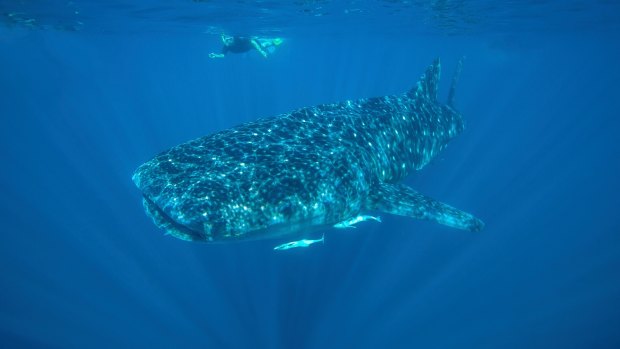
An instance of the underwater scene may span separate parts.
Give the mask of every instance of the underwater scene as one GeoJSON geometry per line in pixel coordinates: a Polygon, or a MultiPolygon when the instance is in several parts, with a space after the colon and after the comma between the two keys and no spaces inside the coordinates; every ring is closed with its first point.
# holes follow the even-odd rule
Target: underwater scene
{"type": "Polygon", "coordinates": [[[0,1],[0,348],[620,348],[620,1],[367,0],[231,1],[217,0],[51,1],[0,1]]]}

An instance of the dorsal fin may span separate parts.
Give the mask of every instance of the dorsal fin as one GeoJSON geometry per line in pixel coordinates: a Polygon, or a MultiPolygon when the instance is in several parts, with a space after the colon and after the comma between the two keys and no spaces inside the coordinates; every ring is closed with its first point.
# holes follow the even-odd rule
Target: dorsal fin
{"type": "Polygon", "coordinates": [[[459,79],[461,73],[463,61],[465,57],[461,57],[458,62],[457,67],[452,80],[447,101],[447,105],[451,107],[453,107],[454,101],[455,89],[459,79]]]}
{"type": "Polygon", "coordinates": [[[418,96],[423,96],[430,99],[434,101],[437,100],[438,85],[440,77],[440,70],[441,72],[440,61],[438,57],[427,69],[418,82],[416,87],[412,88],[407,95],[411,98],[418,96]]]}

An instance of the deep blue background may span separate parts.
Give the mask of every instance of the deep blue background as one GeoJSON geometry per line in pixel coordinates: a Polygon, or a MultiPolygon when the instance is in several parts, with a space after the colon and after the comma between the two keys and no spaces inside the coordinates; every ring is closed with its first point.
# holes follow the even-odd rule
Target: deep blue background
{"type": "Polygon", "coordinates": [[[356,34],[346,31],[312,35],[290,32],[284,46],[267,61],[254,52],[210,61],[207,53],[219,50],[218,37],[199,33],[136,33],[125,35],[0,27],[0,343],[2,347],[103,348],[118,347],[255,348],[616,348],[620,346],[620,191],[619,38],[617,31],[521,32],[512,35],[356,34]],[[481,217],[488,226],[478,234],[399,217],[385,217],[382,224],[367,223],[354,230],[328,232],[324,246],[275,253],[272,249],[279,240],[227,245],[189,243],[163,235],[143,213],[140,196],[130,179],[133,170],[158,152],[182,142],[244,122],[313,104],[403,92],[412,86],[435,56],[443,58],[442,99],[459,56],[467,56],[457,94],[457,106],[466,119],[467,128],[434,163],[407,179],[408,184],[429,195],[481,217]]]}

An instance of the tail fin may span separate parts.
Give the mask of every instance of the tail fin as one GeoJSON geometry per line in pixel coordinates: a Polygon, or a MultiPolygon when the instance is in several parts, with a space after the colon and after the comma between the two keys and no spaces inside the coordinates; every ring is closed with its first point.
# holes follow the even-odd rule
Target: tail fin
{"type": "Polygon", "coordinates": [[[447,105],[451,107],[453,107],[454,102],[455,88],[461,73],[463,61],[465,58],[464,56],[459,59],[456,70],[454,74],[449,92],[447,101],[447,105]]]}
{"type": "Polygon", "coordinates": [[[425,97],[433,101],[437,100],[438,85],[440,77],[441,67],[439,58],[437,58],[427,69],[418,82],[416,87],[412,88],[407,94],[410,98],[421,97],[425,97]]]}

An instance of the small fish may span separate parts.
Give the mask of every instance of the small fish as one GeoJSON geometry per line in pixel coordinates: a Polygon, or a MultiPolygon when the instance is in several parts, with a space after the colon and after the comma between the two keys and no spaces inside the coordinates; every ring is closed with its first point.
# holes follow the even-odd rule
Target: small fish
{"type": "Polygon", "coordinates": [[[336,228],[356,228],[354,225],[361,222],[369,220],[373,220],[379,222],[381,222],[381,218],[379,216],[375,217],[376,216],[363,215],[359,215],[355,217],[336,224],[333,226],[336,228]]]}
{"type": "Polygon", "coordinates": [[[275,247],[274,246],[274,250],[285,250],[293,248],[304,247],[308,247],[313,244],[319,242],[325,243],[324,242],[324,233],[323,236],[319,239],[314,240],[312,239],[304,239],[296,241],[294,241],[282,244],[275,247]]]}

